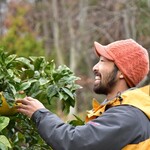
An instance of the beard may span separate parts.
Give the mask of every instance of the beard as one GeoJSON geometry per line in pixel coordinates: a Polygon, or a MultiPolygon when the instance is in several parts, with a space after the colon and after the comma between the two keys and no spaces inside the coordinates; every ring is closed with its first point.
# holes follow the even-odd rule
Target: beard
{"type": "MultiPolygon", "coordinates": [[[[101,80],[100,80],[99,84],[95,84],[93,88],[93,91],[97,94],[102,94],[106,95],[111,92],[112,88],[116,85],[117,79],[116,78],[118,70],[119,69],[115,66],[112,72],[111,72],[104,77],[106,78],[104,78],[101,80]]],[[[99,76],[101,77],[100,73],[99,76]]]]}

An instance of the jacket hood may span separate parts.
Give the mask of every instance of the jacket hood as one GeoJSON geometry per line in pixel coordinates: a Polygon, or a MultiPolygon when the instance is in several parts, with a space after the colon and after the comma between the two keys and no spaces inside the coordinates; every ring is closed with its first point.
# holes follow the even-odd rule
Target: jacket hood
{"type": "Polygon", "coordinates": [[[126,104],[131,105],[138,108],[146,114],[149,119],[150,119],[150,85],[148,85],[141,88],[137,88],[132,90],[129,90],[123,93],[121,96],[123,99],[122,104],[126,104]]]}

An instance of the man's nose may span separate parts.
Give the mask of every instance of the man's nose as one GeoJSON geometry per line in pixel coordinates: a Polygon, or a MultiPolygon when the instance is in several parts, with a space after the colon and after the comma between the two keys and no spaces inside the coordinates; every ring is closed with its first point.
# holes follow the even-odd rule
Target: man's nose
{"type": "Polygon", "coordinates": [[[93,72],[96,72],[98,69],[98,63],[94,65],[93,68],[93,72]]]}

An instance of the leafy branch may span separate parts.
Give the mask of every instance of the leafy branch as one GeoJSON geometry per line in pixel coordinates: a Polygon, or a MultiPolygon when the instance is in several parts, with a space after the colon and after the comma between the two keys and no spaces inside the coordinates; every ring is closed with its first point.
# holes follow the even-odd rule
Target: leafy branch
{"type": "Polygon", "coordinates": [[[71,70],[66,66],[64,65],[57,68],[56,67],[54,61],[46,61],[45,57],[33,57],[33,56],[28,58],[22,57],[17,57],[17,55],[4,52],[1,48],[0,53],[0,90],[9,105],[12,106],[14,105],[16,99],[23,96],[27,95],[38,99],[42,99],[48,100],[49,104],[50,104],[52,99],[55,97],[61,100],[62,100],[63,108],[69,112],[69,110],[70,106],[74,107],[75,101],[75,93],[78,88],[80,88],[81,87],[74,82],[79,79],[79,78],[75,76],[71,70]]]}

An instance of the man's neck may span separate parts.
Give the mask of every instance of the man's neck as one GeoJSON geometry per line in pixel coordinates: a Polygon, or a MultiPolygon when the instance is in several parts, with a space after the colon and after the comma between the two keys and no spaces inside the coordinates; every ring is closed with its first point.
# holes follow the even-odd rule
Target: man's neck
{"type": "Polygon", "coordinates": [[[110,93],[107,94],[106,97],[108,100],[112,99],[117,96],[117,95],[120,91],[122,94],[122,92],[127,90],[128,89],[129,89],[127,85],[125,84],[121,84],[116,86],[115,86],[110,93]]]}

